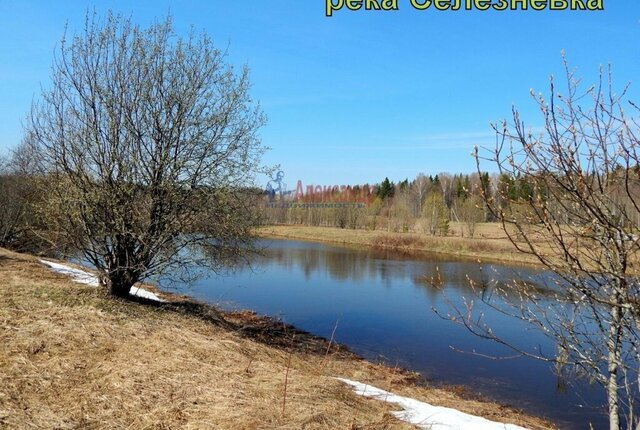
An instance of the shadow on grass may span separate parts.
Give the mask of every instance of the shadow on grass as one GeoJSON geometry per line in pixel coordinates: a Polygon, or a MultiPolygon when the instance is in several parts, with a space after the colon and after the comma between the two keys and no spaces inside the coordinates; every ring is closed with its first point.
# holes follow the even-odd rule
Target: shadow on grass
{"type": "Polygon", "coordinates": [[[233,331],[241,336],[266,345],[285,350],[316,355],[324,355],[329,353],[333,356],[358,357],[346,347],[321,337],[299,329],[292,325],[286,324],[279,320],[266,316],[261,316],[251,311],[240,311],[228,312],[222,311],[214,306],[189,299],[182,299],[166,302],[160,302],[133,296],[129,296],[128,301],[156,308],[163,311],[176,313],[196,318],[229,331],[233,331]]]}

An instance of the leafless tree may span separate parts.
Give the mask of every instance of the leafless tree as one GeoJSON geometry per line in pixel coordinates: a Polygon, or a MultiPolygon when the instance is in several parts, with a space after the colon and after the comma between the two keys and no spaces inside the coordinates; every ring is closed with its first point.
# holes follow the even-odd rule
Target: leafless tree
{"type": "Polygon", "coordinates": [[[173,31],[170,17],[145,29],[133,24],[129,19],[109,13],[105,18],[87,15],[84,31],[68,40],[64,37],[53,64],[51,85],[33,105],[26,124],[26,136],[38,155],[41,183],[48,193],[41,209],[49,225],[43,232],[57,248],[76,250],[100,270],[102,283],[115,295],[128,296],[130,287],[137,282],[161,275],[181,275],[181,279],[190,279],[196,266],[206,265],[215,268],[230,258],[238,257],[250,242],[252,229],[257,220],[251,209],[251,184],[263,151],[256,133],[264,121],[263,113],[249,95],[248,69],[237,72],[226,61],[226,53],[216,49],[208,37],[192,31],[187,38],[178,37],[173,31]]]}
{"type": "Polygon", "coordinates": [[[400,232],[407,233],[413,225],[414,221],[410,207],[411,197],[408,190],[397,191],[391,202],[391,205],[389,209],[389,217],[390,229],[395,232],[400,232]]]}
{"type": "Polygon", "coordinates": [[[21,184],[11,168],[7,159],[0,159],[0,246],[9,248],[13,246],[24,229],[24,217],[26,206],[21,184]]]}
{"type": "Polygon", "coordinates": [[[428,193],[425,199],[423,206],[424,223],[423,226],[424,231],[432,235],[436,235],[447,236],[449,232],[449,211],[440,192],[435,190],[428,193]]]}
{"type": "Polygon", "coordinates": [[[474,238],[477,224],[484,221],[485,216],[484,213],[484,204],[480,197],[473,195],[461,201],[459,199],[455,202],[460,216],[460,220],[463,222],[467,229],[470,238],[474,238]]]}
{"type": "Polygon", "coordinates": [[[411,191],[413,196],[415,200],[415,204],[414,217],[420,217],[422,214],[422,206],[430,186],[431,185],[429,180],[423,173],[419,173],[411,185],[411,191]]]}
{"type": "Polygon", "coordinates": [[[46,244],[35,235],[32,228],[37,222],[37,214],[33,212],[34,205],[41,196],[34,186],[32,170],[34,160],[27,147],[23,144],[14,149],[7,157],[0,158],[0,246],[23,252],[40,253],[47,253],[46,244]]]}
{"type": "MultiPolygon", "coordinates": [[[[510,287],[522,298],[511,310],[499,309],[533,325],[552,338],[557,346],[557,354],[538,358],[554,361],[563,369],[570,369],[602,385],[607,394],[610,430],[637,426],[639,345],[640,319],[638,269],[640,194],[640,173],[637,106],[627,100],[627,88],[617,94],[613,88],[610,69],[601,72],[599,82],[585,90],[565,61],[567,85],[561,94],[552,77],[549,98],[533,94],[544,120],[544,129],[536,131],[527,128],[517,110],[513,109],[513,122],[494,126],[498,136],[496,148],[476,153],[478,167],[487,162],[498,167],[499,173],[514,178],[524,178],[531,187],[527,197],[514,204],[506,204],[507,196],[483,196],[489,211],[500,221],[513,244],[521,251],[532,255],[557,277],[552,296],[542,297],[537,290],[515,286],[510,287]]],[[[494,331],[469,317],[469,313],[459,312],[456,318],[482,336],[503,342],[494,331]]]]}

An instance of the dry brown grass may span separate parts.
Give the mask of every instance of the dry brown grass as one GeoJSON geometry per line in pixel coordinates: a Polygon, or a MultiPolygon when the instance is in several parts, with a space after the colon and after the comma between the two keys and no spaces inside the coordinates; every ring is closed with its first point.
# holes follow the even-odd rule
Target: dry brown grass
{"type": "MultiPolygon", "coordinates": [[[[477,225],[475,238],[462,237],[458,234],[442,237],[416,233],[398,233],[378,231],[342,229],[329,227],[291,226],[270,226],[259,229],[258,233],[266,237],[285,238],[374,247],[398,250],[404,252],[428,252],[490,262],[501,262],[519,264],[538,264],[532,256],[519,252],[509,240],[498,223],[486,223],[477,225]]],[[[452,222],[454,232],[464,227],[452,222]]]]}
{"type": "Polygon", "coordinates": [[[453,407],[491,419],[509,421],[535,429],[550,428],[544,422],[494,404],[465,400],[448,391],[419,387],[413,384],[414,375],[363,361],[339,349],[325,361],[326,343],[318,345],[319,339],[296,332],[297,345],[284,338],[293,334],[293,328],[282,327],[279,333],[272,322],[249,313],[229,315],[227,324],[219,321],[217,312],[202,305],[187,306],[179,300],[160,306],[113,299],[100,289],[78,284],[45,268],[33,258],[0,250],[0,428],[13,429],[29,428],[66,429],[78,428],[141,429],[196,428],[249,429],[399,429],[412,427],[398,421],[389,414],[394,406],[357,396],[331,376],[341,376],[361,381],[437,404],[453,407]],[[283,413],[285,378],[287,374],[286,405],[283,413]],[[279,347],[267,345],[272,338],[279,347]]]}

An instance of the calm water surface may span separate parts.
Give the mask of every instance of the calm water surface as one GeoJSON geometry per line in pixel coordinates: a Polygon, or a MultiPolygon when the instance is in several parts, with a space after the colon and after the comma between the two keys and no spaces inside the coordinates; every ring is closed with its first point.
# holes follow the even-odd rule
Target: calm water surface
{"type": "MultiPolygon", "coordinates": [[[[182,292],[201,300],[231,308],[249,308],[259,313],[282,318],[286,322],[315,334],[329,338],[338,320],[336,339],[367,359],[380,360],[420,372],[425,378],[442,383],[464,385],[474,392],[552,420],[564,429],[585,429],[591,421],[596,429],[607,427],[602,408],[604,397],[598,389],[582,384],[565,390],[546,363],[523,357],[496,360],[478,356],[512,357],[515,353],[491,341],[480,339],[461,326],[438,316],[434,308],[447,315],[454,306],[462,307],[467,299],[478,301],[469,287],[469,279],[489,285],[514,279],[526,279],[544,287],[550,276],[538,271],[503,265],[482,264],[428,255],[405,257],[391,252],[346,248],[308,242],[277,240],[263,240],[264,255],[253,259],[251,263],[226,276],[211,275],[182,292]],[[431,281],[435,278],[441,279],[437,288],[431,281]]],[[[484,307],[485,319],[496,332],[529,351],[553,352],[553,344],[534,330],[516,320],[484,307]]]]}

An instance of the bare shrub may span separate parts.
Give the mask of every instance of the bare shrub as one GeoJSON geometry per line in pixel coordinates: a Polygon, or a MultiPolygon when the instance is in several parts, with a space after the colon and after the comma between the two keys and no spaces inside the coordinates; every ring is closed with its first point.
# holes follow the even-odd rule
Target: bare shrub
{"type": "Polygon", "coordinates": [[[217,267],[226,261],[241,256],[250,244],[252,226],[257,225],[257,216],[251,211],[252,175],[257,171],[262,148],[256,133],[265,119],[250,95],[247,68],[237,72],[226,62],[226,54],[215,48],[208,36],[191,33],[186,39],[175,36],[170,18],[144,29],[125,18],[110,14],[103,20],[88,15],[84,32],[68,40],[64,37],[53,65],[52,83],[34,104],[27,120],[27,136],[38,155],[41,183],[47,197],[39,209],[50,225],[43,233],[56,248],[76,250],[100,270],[102,283],[116,295],[127,296],[131,286],[137,282],[163,274],[179,275],[181,279],[193,279],[195,266],[217,267]]]}

